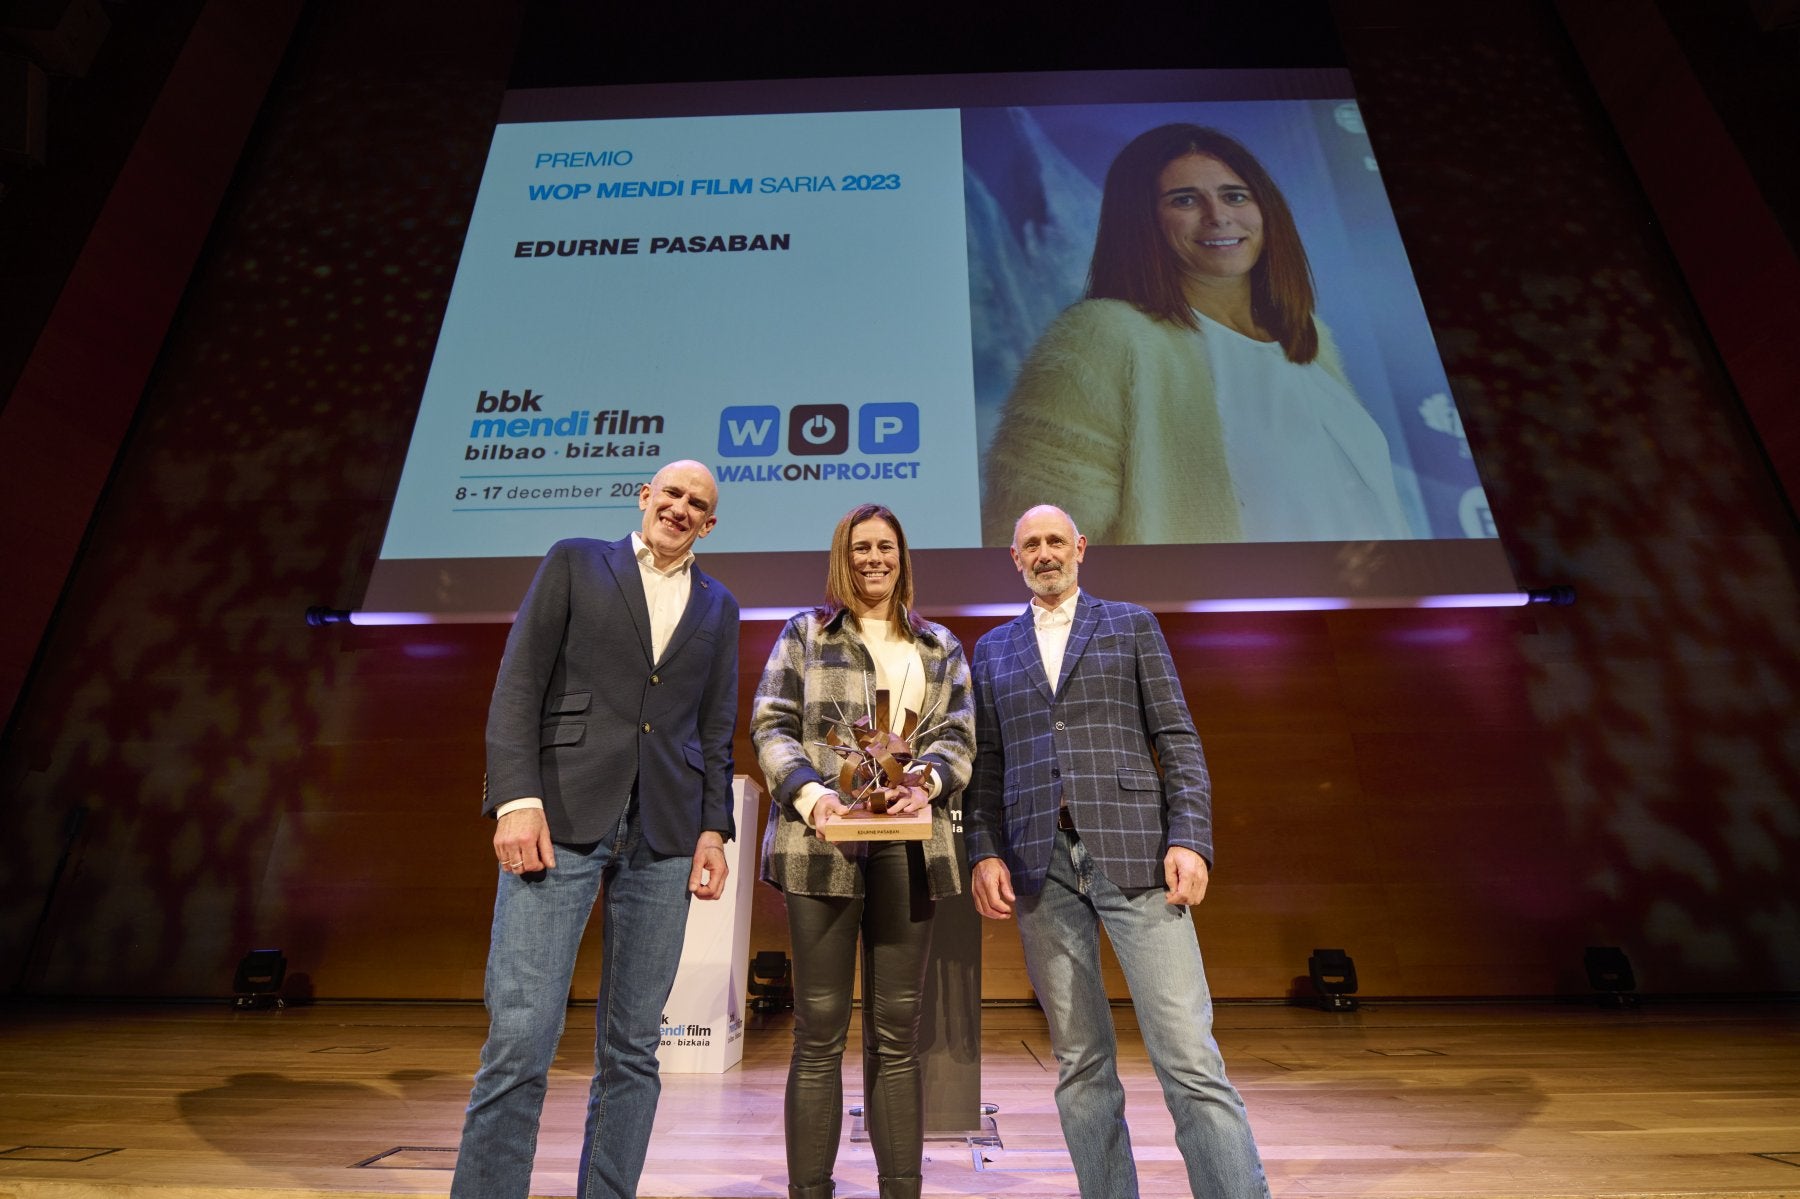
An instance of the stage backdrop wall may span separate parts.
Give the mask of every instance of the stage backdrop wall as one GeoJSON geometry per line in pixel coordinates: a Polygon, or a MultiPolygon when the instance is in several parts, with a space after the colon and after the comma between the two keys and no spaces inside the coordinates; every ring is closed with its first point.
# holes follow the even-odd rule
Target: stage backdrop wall
{"type": "MultiPolygon", "coordinates": [[[[1581,993],[1583,945],[1622,945],[1649,991],[1800,990],[1800,923],[1783,870],[1800,841],[1800,750],[1791,725],[1800,672],[1795,532],[1609,130],[1548,6],[1507,0],[1449,20],[1435,5],[1393,5],[1401,20],[1344,35],[1366,116],[1508,552],[1528,584],[1575,583],[1582,599],[1573,609],[1169,617],[1164,624],[1213,765],[1220,860],[1198,924],[1219,996],[1283,996],[1313,946],[1343,946],[1356,957],[1365,993],[1397,996],[1581,993]]],[[[27,994],[218,996],[248,947],[282,946],[301,987],[323,997],[478,997],[494,868],[478,806],[483,710],[506,630],[495,626],[309,630],[300,621],[308,603],[354,603],[376,549],[503,83],[506,21],[425,23],[441,4],[317,5],[281,78],[178,320],[0,759],[10,827],[0,885],[0,969],[27,994]]],[[[984,993],[1028,994],[1014,930],[987,926],[984,993]]],[[[757,888],[752,949],[786,946],[779,895],[757,888]]],[[[746,627],[740,692],[746,705],[775,626],[746,627]]],[[[1107,593],[1106,552],[1093,551],[1083,583],[1107,593]]],[[[969,643],[994,621],[951,621],[969,643]]],[[[596,958],[581,962],[578,991],[592,993],[596,958]]]]}

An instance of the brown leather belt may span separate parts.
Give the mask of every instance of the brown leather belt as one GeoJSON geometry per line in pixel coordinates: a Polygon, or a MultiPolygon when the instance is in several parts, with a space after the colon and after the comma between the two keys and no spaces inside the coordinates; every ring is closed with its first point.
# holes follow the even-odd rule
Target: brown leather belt
{"type": "Polygon", "coordinates": [[[1061,830],[1073,833],[1077,831],[1070,808],[1066,805],[1061,805],[1058,811],[1058,826],[1061,830]]]}

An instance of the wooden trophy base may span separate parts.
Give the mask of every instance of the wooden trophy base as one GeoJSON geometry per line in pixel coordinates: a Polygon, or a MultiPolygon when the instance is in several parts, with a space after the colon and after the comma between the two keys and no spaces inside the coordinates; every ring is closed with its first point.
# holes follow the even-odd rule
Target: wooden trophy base
{"type": "Polygon", "coordinates": [[[827,821],[817,829],[822,837],[831,842],[873,840],[925,840],[930,838],[932,831],[932,810],[929,806],[919,811],[904,815],[886,814],[876,815],[863,808],[827,821]]]}

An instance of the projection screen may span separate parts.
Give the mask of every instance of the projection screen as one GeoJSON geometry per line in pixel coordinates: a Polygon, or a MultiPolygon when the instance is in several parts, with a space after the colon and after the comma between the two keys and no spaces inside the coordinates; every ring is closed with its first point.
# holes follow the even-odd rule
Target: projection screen
{"type": "MultiPolygon", "coordinates": [[[[1091,514],[1089,568],[1104,571],[1107,594],[1163,610],[1519,602],[1346,73],[1313,69],[911,77],[513,90],[502,107],[387,528],[358,620],[507,620],[545,549],[564,536],[621,537],[638,526],[637,491],[664,462],[696,457],[720,479],[719,524],[696,548],[752,616],[785,615],[819,599],[831,527],[847,509],[870,499],[891,506],[907,525],[926,613],[1015,611],[1025,594],[1004,548],[1011,510],[983,514],[984,495],[1034,496],[1091,514]],[[1180,122],[1220,131],[1251,152],[1284,200],[1308,265],[1338,413],[1304,453],[1263,410],[1256,384],[1228,372],[1218,330],[1202,331],[1213,367],[1155,379],[1142,363],[1121,365],[1086,331],[1053,362],[1046,334],[1086,293],[1105,176],[1121,149],[1145,131],[1180,122]],[[1099,389],[1073,403],[1038,395],[1092,374],[1099,389]],[[1014,428],[1042,431],[1031,454],[1007,432],[1009,403],[1014,428]],[[1326,487],[1380,497],[1327,502],[1326,487]]],[[[1150,329],[1113,299],[1081,308],[1150,329]]]]}

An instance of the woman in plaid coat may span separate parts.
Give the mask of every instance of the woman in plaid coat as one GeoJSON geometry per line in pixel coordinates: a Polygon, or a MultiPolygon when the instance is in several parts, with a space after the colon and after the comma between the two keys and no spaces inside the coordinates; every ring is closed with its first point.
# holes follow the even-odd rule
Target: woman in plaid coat
{"type": "Polygon", "coordinates": [[[912,566],[899,520],[884,506],[867,504],[848,512],[834,531],[824,605],[791,618],[773,648],[752,705],[751,736],[774,803],[762,850],[762,878],[785,893],[793,959],[795,1038],[784,1100],[790,1199],[829,1199],[842,1115],[842,1058],[847,1038],[858,942],[862,941],[864,1094],[881,1199],[917,1199],[921,1186],[923,1093],[917,1046],[935,900],[962,889],[947,808],[968,782],[973,751],[973,701],[963,648],[948,630],[913,614],[912,566]],[[858,719],[876,720],[876,692],[888,692],[891,731],[900,732],[907,710],[918,714],[911,759],[929,769],[883,791],[891,812],[932,811],[929,839],[828,842],[818,829],[850,812],[856,796],[838,793],[840,759],[826,742],[833,727],[844,740],[858,719]]]}

